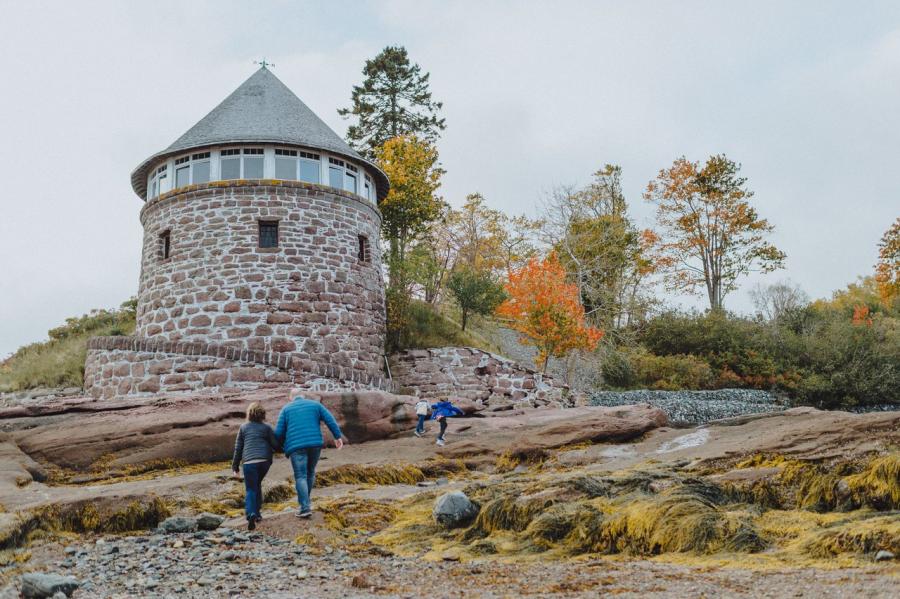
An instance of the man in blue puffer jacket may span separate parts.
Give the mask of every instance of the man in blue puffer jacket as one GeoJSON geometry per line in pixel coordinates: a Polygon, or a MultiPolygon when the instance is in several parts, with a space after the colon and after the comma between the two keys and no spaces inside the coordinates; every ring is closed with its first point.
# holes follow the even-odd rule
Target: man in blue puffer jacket
{"type": "Polygon", "coordinates": [[[285,406],[280,412],[275,430],[275,435],[292,465],[300,508],[297,516],[301,518],[309,518],[312,514],[310,497],[314,484],[316,467],[324,442],[319,423],[324,422],[334,437],[336,449],[341,449],[344,444],[341,431],[333,415],[319,402],[297,396],[293,401],[285,406]]]}
{"type": "Polygon", "coordinates": [[[431,419],[439,421],[440,429],[436,444],[443,447],[446,443],[444,438],[447,427],[447,419],[450,417],[463,416],[464,412],[449,401],[441,401],[431,405],[432,413],[431,419]]]}

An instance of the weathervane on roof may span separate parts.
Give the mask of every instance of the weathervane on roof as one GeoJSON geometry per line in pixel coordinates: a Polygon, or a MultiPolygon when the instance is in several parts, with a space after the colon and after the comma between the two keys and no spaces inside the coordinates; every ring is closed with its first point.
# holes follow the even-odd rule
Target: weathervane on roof
{"type": "Polygon", "coordinates": [[[265,57],[260,61],[254,61],[254,64],[260,65],[262,69],[266,69],[268,67],[276,66],[273,64],[275,63],[270,63],[266,61],[265,57]]]}

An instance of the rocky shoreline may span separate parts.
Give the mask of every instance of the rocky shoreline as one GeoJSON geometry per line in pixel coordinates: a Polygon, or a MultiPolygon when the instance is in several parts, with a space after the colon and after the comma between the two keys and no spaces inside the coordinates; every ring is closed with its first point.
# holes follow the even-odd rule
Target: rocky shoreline
{"type": "MultiPolygon", "coordinates": [[[[565,561],[507,564],[487,560],[474,562],[430,561],[369,551],[358,553],[330,546],[308,546],[269,535],[223,528],[191,533],[166,533],[160,529],[143,535],[86,539],[56,549],[56,555],[44,562],[44,567],[77,580],[80,586],[69,595],[59,592],[52,599],[128,599],[149,597],[166,599],[250,598],[293,599],[300,597],[328,599],[418,598],[424,596],[439,598],[533,596],[554,599],[612,594],[628,598],[710,596],[747,597],[798,597],[807,592],[819,598],[891,597],[894,590],[884,573],[865,569],[832,571],[815,569],[770,572],[725,568],[694,568],[646,560],[590,559],[574,565],[565,561]]],[[[18,599],[20,583],[14,582],[0,589],[0,599],[18,599]]]]}
{"type": "Polygon", "coordinates": [[[640,404],[647,404],[662,409],[668,417],[670,424],[680,426],[704,424],[710,421],[752,414],[769,413],[782,411],[790,407],[774,395],[766,391],[742,389],[721,389],[716,390],[682,391],[666,391],[646,390],[593,392],[589,394],[589,405],[607,407],[640,404]]]}

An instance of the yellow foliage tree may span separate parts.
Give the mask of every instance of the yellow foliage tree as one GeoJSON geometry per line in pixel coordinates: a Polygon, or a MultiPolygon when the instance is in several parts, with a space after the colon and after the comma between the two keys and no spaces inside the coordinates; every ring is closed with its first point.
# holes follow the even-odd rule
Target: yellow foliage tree
{"type": "Polygon", "coordinates": [[[885,306],[889,308],[900,295],[900,216],[886,232],[885,232],[879,244],[879,259],[875,268],[875,279],[878,285],[879,293],[885,306]]]}

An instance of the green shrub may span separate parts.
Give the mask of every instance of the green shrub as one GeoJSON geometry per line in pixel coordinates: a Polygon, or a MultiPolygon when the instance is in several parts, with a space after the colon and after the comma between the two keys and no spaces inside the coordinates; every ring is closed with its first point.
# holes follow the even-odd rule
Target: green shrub
{"type": "Polygon", "coordinates": [[[876,315],[870,324],[856,324],[844,318],[826,317],[816,333],[805,338],[805,351],[797,356],[802,375],[795,388],[791,390],[799,402],[829,408],[876,404],[900,403],[900,324],[897,319],[876,315]]]}
{"type": "Polygon", "coordinates": [[[712,387],[715,381],[714,374],[708,363],[702,359],[692,355],[678,355],[660,356],[652,354],[640,348],[637,348],[622,352],[616,352],[607,356],[603,366],[605,384],[618,388],[644,388],[658,390],[707,389],[712,387]]]}
{"type": "Polygon", "coordinates": [[[49,340],[24,346],[0,364],[0,392],[17,391],[40,387],[81,387],[83,383],[84,367],[87,340],[92,336],[128,335],[134,332],[136,300],[132,299],[122,304],[119,310],[96,310],[80,317],[67,319],[65,324],[48,331],[49,340]]]}
{"type": "Polygon", "coordinates": [[[889,313],[876,313],[856,323],[845,307],[822,302],[792,312],[775,321],[741,317],[721,312],[704,314],[671,312],[662,314],[646,323],[637,336],[644,351],[632,349],[616,350],[604,365],[605,381],[615,387],[645,387],[662,389],[746,387],[785,392],[799,403],[831,408],[900,403],[900,319],[889,313]],[[697,362],[703,361],[710,368],[711,380],[697,362]]]}

